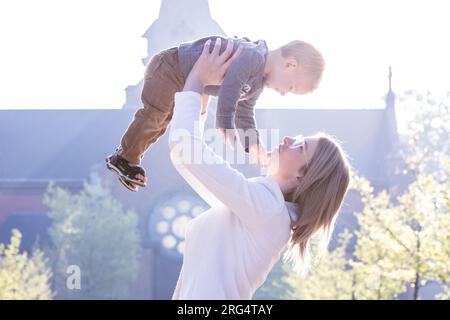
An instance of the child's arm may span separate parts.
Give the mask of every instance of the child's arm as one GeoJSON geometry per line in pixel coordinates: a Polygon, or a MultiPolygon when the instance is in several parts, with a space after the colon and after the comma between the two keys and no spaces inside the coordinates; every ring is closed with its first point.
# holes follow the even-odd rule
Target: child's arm
{"type": "Polygon", "coordinates": [[[268,166],[269,162],[269,157],[267,153],[267,151],[263,144],[259,143],[260,144],[254,144],[249,146],[249,153],[252,157],[256,159],[260,167],[264,167],[268,166]]]}
{"type": "Polygon", "coordinates": [[[233,129],[235,128],[235,118],[236,110],[240,96],[242,87],[245,85],[253,73],[254,74],[263,66],[264,62],[261,56],[252,50],[246,50],[244,49],[237,59],[231,64],[226,73],[220,88],[217,107],[216,118],[216,128],[233,129]]]}
{"type": "Polygon", "coordinates": [[[249,146],[255,144],[259,144],[259,133],[256,128],[257,127],[256,122],[254,109],[258,97],[254,97],[248,100],[243,100],[239,101],[238,106],[236,111],[235,122],[236,128],[239,129],[238,131],[241,143],[244,148],[246,152],[249,152],[249,146]],[[245,133],[245,135],[242,134],[245,133]]]}
{"type": "Polygon", "coordinates": [[[245,151],[249,153],[252,157],[256,159],[260,166],[266,166],[268,161],[267,152],[264,146],[259,138],[259,134],[256,123],[254,108],[259,95],[247,100],[243,100],[239,101],[236,113],[235,123],[239,133],[241,143],[243,146],[245,151]]]}
{"type": "Polygon", "coordinates": [[[175,96],[175,107],[169,135],[170,158],[176,169],[196,192],[211,206],[225,205],[245,223],[251,225],[262,223],[279,209],[284,203],[279,201],[280,193],[275,193],[259,182],[249,180],[239,171],[231,167],[229,163],[207,146],[203,139],[203,131],[198,128],[201,99],[201,95],[193,92],[177,92],[175,96]]]}

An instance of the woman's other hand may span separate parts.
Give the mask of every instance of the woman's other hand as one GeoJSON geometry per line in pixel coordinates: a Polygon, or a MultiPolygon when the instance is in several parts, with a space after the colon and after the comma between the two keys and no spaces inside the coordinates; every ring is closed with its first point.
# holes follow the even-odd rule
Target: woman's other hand
{"type": "Polygon", "coordinates": [[[236,50],[234,54],[232,54],[233,48],[233,39],[228,39],[226,48],[222,54],[220,54],[221,43],[221,39],[217,38],[213,49],[210,53],[211,40],[206,41],[201,55],[192,68],[186,80],[184,91],[195,91],[201,94],[203,93],[203,87],[207,85],[221,85],[225,74],[228,68],[234,60],[238,57],[242,50],[241,47],[236,50]]]}

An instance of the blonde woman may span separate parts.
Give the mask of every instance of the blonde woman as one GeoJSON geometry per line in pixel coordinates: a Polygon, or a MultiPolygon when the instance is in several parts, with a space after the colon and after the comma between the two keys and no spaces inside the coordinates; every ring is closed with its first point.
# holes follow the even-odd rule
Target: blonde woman
{"type": "Polygon", "coordinates": [[[308,249],[311,238],[316,235],[322,235],[323,248],[327,245],[333,230],[336,218],[349,185],[350,167],[341,147],[329,136],[322,134],[300,138],[285,137],[279,145],[269,153],[268,175],[248,179],[240,172],[230,167],[229,163],[213,152],[203,141],[204,122],[207,110],[201,110],[201,101],[204,86],[220,84],[226,70],[238,53],[232,56],[228,49],[221,56],[216,46],[210,54],[210,43],[206,43],[202,54],[187,78],[183,91],[176,94],[174,114],[170,130],[169,143],[172,161],[179,172],[195,191],[212,207],[191,221],[186,228],[185,250],[181,272],[172,299],[251,299],[254,293],[264,282],[268,274],[284,250],[288,248],[286,257],[300,270],[308,270],[308,249]]]}

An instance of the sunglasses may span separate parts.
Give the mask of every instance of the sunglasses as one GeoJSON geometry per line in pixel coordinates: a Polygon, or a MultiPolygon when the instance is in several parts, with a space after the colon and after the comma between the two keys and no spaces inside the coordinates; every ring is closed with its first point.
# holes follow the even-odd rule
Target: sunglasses
{"type": "MultiPolygon", "coordinates": [[[[301,147],[302,152],[304,155],[306,160],[307,160],[306,151],[306,141],[304,137],[299,137],[294,139],[297,139],[287,148],[292,149],[300,149],[301,147]]],[[[308,167],[308,161],[305,166],[305,173],[308,167]]]]}

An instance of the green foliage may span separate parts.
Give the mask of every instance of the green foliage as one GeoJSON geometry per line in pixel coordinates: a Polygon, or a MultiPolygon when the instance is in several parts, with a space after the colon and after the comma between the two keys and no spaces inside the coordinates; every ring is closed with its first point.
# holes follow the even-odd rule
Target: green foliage
{"type": "Polygon", "coordinates": [[[440,181],[448,181],[448,176],[450,172],[450,91],[445,96],[437,98],[429,92],[418,92],[410,90],[399,95],[398,111],[404,115],[405,124],[404,128],[400,128],[403,147],[400,151],[407,165],[407,172],[415,174],[430,174],[440,181]]]}
{"type": "Polygon", "coordinates": [[[52,275],[48,262],[42,251],[38,249],[34,249],[30,257],[27,252],[19,252],[22,234],[17,229],[13,229],[10,243],[7,247],[0,243],[0,300],[47,300],[53,298],[50,282],[52,275]]]}
{"type": "Polygon", "coordinates": [[[358,241],[355,250],[357,261],[353,263],[359,285],[356,291],[356,297],[367,299],[391,299],[406,289],[408,284],[415,288],[414,298],[418,298],[419,289],[429,281],[439,282],[444,285],[449,283],[450,279],[449,265],[450,257],[450,249],[448,245],[450,238],[450,226],[448,216],[448,202],[450,198],[450,189],[448,184],[440,184],[433,176],[419,175],[404,194],[397,198],[398,205],[391,204],[388,196],[384,191],[374,196],[367,181],[361,178],[356,178],[356,184],[365,205],[363,211],[357,215],[360,228],[356,233],[358,241]]]}
{"type": "Polygon", "coordinates": [[[140,247],[139,233],[137,227],[138,220],[136,213],[129,211],[125,212],[120,203],[98,184],[85,184],[84,190],[79,195],[74,195],[60,188],[50,185],[44,198],[44,203],[50,208],[49,217],[53,220],[53,224],[49,231],[50,236],[53,241],[52,257],[55,275],[55,286],[57,290],[57,297],[65,299],[75,298],[90,299],[113,299],[127,297],[129,283],[135,278],[138,267],[138,259],[140,247]],[[66,284],[68,277],[67,268],[72,265],[79,266],[81,274],[81,290],[69,289],[66,284]]]}

